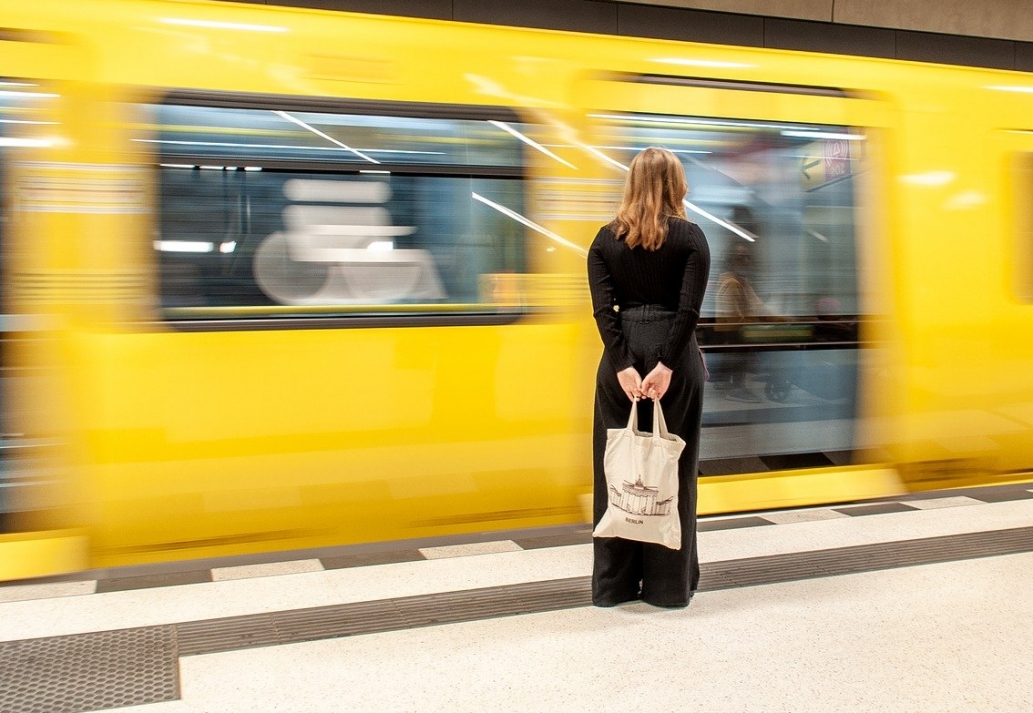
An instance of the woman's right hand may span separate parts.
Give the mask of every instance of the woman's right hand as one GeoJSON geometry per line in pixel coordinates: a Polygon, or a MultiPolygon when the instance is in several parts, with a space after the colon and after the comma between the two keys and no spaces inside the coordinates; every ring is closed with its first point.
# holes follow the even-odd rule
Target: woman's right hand
{"type": "Polygon", "coordinates": [[[630,401],[642,397],[642,379],[637,370],[633,367],[629,367],[621,371],[617,372],[617,378],[622,389],[626,394],[630,401]]]}
{"type": "Polygon", "coordinates": [[[672,370],[659,361],[656,366],[645,378],[640,388],[650,398],[657,400],[663,397],[669,388],[672,374],[672,370]]]}

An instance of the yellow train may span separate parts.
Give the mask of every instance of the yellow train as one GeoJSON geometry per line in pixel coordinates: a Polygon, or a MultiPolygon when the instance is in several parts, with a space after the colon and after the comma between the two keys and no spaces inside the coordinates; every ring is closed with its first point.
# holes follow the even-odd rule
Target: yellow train
{"type": "Polygon", "coordinates": [[[0,579],[198,557],[566,525],[585,520],[594,373],[601,348],[587,301],[584,248],[613,211],[627,163],[640,148],[662,144],[682,157],[692,186],[686,207],[710,239],[715,267],[700,333],[710,370],[701,458],[700,510],[715,513],[856,500],[924,488],[1024,479],[1033,468],[1033,78],[1025,74],[878,60],[220,3],[165,0],[1,0],[0,7],[0,157],[4,307],[4,468],[0,487],[0,579]],[[732,273],[750,281],[754,306],[747,323],[728,330],[719,293],[732,273]]]}

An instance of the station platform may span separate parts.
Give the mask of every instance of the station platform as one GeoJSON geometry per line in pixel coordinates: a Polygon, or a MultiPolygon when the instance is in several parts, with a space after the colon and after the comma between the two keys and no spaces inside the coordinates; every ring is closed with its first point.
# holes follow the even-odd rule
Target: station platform
{"type": "Polygon", "coordinates": [[[892,501],[704,518],[700,522],[701,587],[687,609],[667,610],[636,602],[605,610],[590,606],[591,536],[586,526],[440,545],[280,555],[233,562],[201,562],[174,570],[87,572],[77,579],[0,585],[0,713],[55,713],[119,709],[151,713],[416,711],[630,711],[807,712],[811,711],[1006,712],[1033,710],[1033,690],[1029,685],[1033,618],[1033,483],[915,495],[892,501]]]}

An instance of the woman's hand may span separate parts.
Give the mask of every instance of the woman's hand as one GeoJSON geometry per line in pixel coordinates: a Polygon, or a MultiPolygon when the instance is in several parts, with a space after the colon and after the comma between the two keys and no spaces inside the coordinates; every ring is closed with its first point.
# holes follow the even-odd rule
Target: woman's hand
{"type": "Polygon", "coordinates": [[[629,367],[616,373],[620,385],[630,400],[643,397],[642,382],[642,378],[634,367],[629,367]]]}
{"type": "Polygon", "coordinates": [[[641,385],[641,392],[650,398],[656,400],[662,398],[669,388],[673,371],[661,362],[658,362],[655,368],[646,376],[641,385]]]}

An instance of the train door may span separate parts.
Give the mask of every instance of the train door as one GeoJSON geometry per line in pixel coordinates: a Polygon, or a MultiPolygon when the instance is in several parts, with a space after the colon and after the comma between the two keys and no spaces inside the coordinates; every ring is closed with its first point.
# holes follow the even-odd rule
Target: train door
{"type": "MultiPolygon", "coordinates": [[[[994,117],[998,122],[1015,128],[998,131],[993,143],[998,160],[992,175],[999,180],[1001,239],[999,245],[986,244],[983,248],[994,257],[992,264],[1000,267],[999,280],[993,280],[1001,285],[999,308],[987,308],[994,325],[985,332],[994,369],[987,369],[984,408],[1007,419],[1009,428],[997,428],[990,437],[1000,446],[994,453],[994,468],[1002,477],[1033,471],[1033,443],[1030,436],[1033,422],[1033,380],[1030,376],[1029,364],[1033,358],[1033,255],[1033,129],[1020,129],[1028,124],[1028,101],[1025,93],[1013,90],[1007,93],[998,92],[1011,103],[994,117]]],[[[1010,87],[995,88],[1006,91],[1010,87]]]]}
{"type": "Polygon", "coordinates": [[[896,478],[868,457],[858,431],[866,380],[865,324],[875,308],[862,268],[881,210],[873,191],[877,128],[885,122],[883,106],[836,88],[786,86],[655,75],[626,75],[584,82],[582,105],[589,107],[594,146],[618,177],[636,152],[652,144],[670,149],[682,160],[691,190],[684,204],[689,219],[701,225],[713,253],[710,280],[698,333],[711,376],[706,389],[700,458],[702,511],[764,508],[877,496],[898,489],[896,478]]]}
{"type": "Polygon", "coordinates": [[[26,256],[46,253],[48,240],[40,233],[28,236],[22,223],[21,199],[27,186],[21,182],[21,168],[29,161],[53,162],[56,149],[69,134],[69,127],[62,122],[62,108],[71,79],[86,66],[69,37],[5,26],[0,34],[0,581],[61,574],[86,567],[86,540],[66,516],[70,483],[65,476],[51,468],[50,440],[39,437],[33,426],[40,424],[45,402],[30,395],[39,395],[38,385],[48,377],[42,363],[34,357],[35,346],[45,339],[46,314],[29,314],[14,285],[28,274],[26,256]]]}
{"type": "Polygon", "coordinates": [[[54,124],[55,94],[38,83],[11,77],[1,77],[0,82],[0,274],[2,281],[0,292],[0,534],[34,529],[35,511],[41,508],[39,472],[29,464],[37,439],[26,433],[26,411],[33,407],[22,395],[28,382],[38,378],[39,370],[23,359],[22,348],[31,338],[39,322],[21,311],[10,297],[10,281],[14,249],[11,233],[17,201],[12,177],[17,171],[14,164],[25,159],[29,151],[45,148],[53,140],[47,129],[54,124]]]}
{"type": "MultiPolygon", "coordinates": [[[[0,534],[13,528],[11,521],[15,505],[14,491],[16,486],[13,473],[10,467],[11,457],[15,449],[15,435],[8,426],[11,420],[8,414],[11,371],[9,357],[9,344],[15,333],[14,315],[10,313],[4,294],[0,291],[0,534]]],[[[6,164],[8,160],[9,148],[19,143],[18,137],[10,136],[8,129],[11,114],[15,113],[18,107],[12,99],[18,95],[0,94],[0,164],[0,275],[4,275],[4,257],[6,245],[5,226],[7,220],[9,199],[7,191],[3,190],[6,164]]],[[[0,91],[11,91],[5,88],[23,87],[25,83],[0,80],[0,91]]],[[[0,277],[0,288],[6,282],[0,277]]]]}

